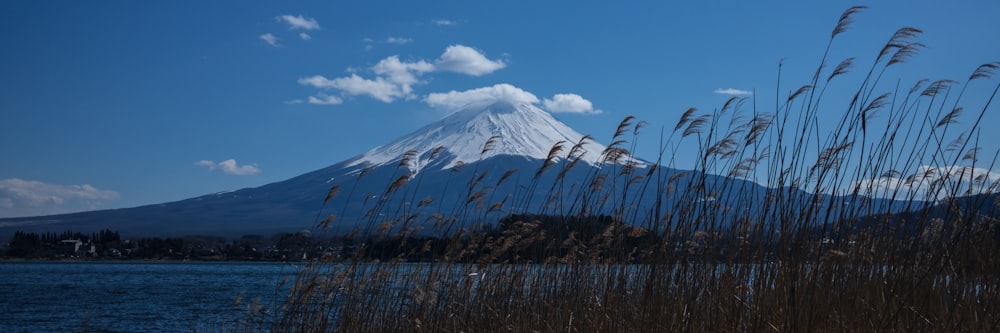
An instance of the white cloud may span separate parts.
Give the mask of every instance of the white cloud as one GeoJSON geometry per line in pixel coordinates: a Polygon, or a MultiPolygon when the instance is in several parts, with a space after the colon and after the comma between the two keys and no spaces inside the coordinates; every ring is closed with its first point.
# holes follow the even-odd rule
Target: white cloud
{"type": "Polygon", "coordinates": [[[473,104],[488,103],[503,101],[514,103],[542,104],[544,108],[551,112],[561,112],[585,114],[597,114],[603,111],[594,109],[592,103],[579,95],[575,94],[557,94],[550,99],[539,100],[536,95],[512,85],[504,83],[491,86],[462,91],[451,91],[444,93],[432,93],[427,95],[423,101],[433,107],[449,110],[456,110],[473,104]]]}
{"type": "Polygon", "coordinates": [[[377,63],[372,69],[376,75],[387,78],[391,82],[397,85],[405,98],[412,98],[412,85],[418,83],[417,76],[435,70],[434,66],[426,61],[408,62],[401,62],[397,56],[390,56],[377,63]]]}
{"type": "Polygon", "coordinates": [[[453,110],[475,103],[498,101],[506,101],[514,103],[529,103],[534,104],[540,102],[535,95],[509,84],[498,84],[493,86],[468,90],[460,92],[455,90],[445,93],[431,93],[423,100],[430,106],[453,110]]]}
{"type": "MultiPolygon", "coordinates": [[[[298,83],[320,89],[334,89],[348,95],[367,95],[382,102],[390,103],[398,99],[412,100],[419,98],[414,91],[414,86],[424,83],[420,78],[427,73],[439,71],[448,71],[477,76],[489,73],[505,66],[503,62],[489,60],[484,55],[472,48],[460,45],[454,45],[447,48],[440,58],[434,63],[423,60],[411,61],[403,61],[396,55],[385,58],[370,68],[375,77],[370,79],[357,74],[360,70],[353,68],[348,69],[350,76],[331,79],[320,75],[299,78],[298,83]]],[[[335,104],[333,99],[326,98],[324,104],[335,104]]],[[[315,104],[321,99],[311,99],[310,102],[315,104]]],[[[367,43],[372,40],[366,38],[363,42],[367,43]]]]}
{"type": "Polygon", "coordinates": [[[307,41],[312,39],[312,37],[306,33],[304,32],[300,33],[299,32],[299,37],[303,40],[307,40],[307,41]]]}
{"type": "Polygon", "coordinates": [[[0,216],[23,216],[53,214],[77,210],[95,209],[101,204],[118,199],[120,194],[113,191],[99,189],[87,184],[81,185],[69,185],[51,184],[35,181],[12,178],[0,180],[0,216]]]}
{"type": "Polygon", "coordinates": [[[279,46],[278,42],[279,38],[270,33],[265,33],[267,34],[260,35],[259,38],[267,43],[272,46],[277,47],[279,46]]]}
{"type": "Polygon", "coordinates": [[[296,16],[288,15],[282,15],[275,18],[280,22],[284,22],[288,24],[290,29],[295,30],[295,29],[312,30],[319,30],[320,26],[317,21],[313,18],[306,18],[301,15],[296,16]]]}
{"type": "Polygon", "coordinates": [[[457,23],[451,20],[441,19],[437,20],[434,20],[433,23],[438,26],[452,26],[457,25],[457,23]]]}
{"type": "Polygon", "coordinates": [[[943,167],[921,166],[911,175],[888,175],[884,177],[859,181],[854,183],[852,188],[860,188],[859,194],[868,194],[879,197],[887,197],[895,193],[903,197],[912,197],[919,200],[937,200],[952,196],[962,196],[986,193],[997,193],[1000,189],[1000,173],[981,168],[959,166],[943,167]]]}
{"type": "Polygon", "coordinates": [[[724,89],[720,88],[713,91],[713,92],[717,94],[732,95],[751,95],[752,93],[751,91],[741,90],[732,88],[728,88],[724,89]]]}
{"type": "Polygon", "coordinates": [[[308,103],[316,105],[333,105],[342,104],[343,100],[337,97],[324,94],[320,94],[316,96],[310,96],[308,99],[308,103]]]}
{"type": "Polygon", "coordinates": [[[505,62],[498,60],[490,60],[480,52],[470,47],[462,45],[453,45],[448,47],[436,62],[437,69],[445,71],[455,72],[475,76],[479,76],[491,73],[506,66],[505,62]]]}
{"type": "Polygon", "coordinates": [[[319,88],[323,89],[334,88],[332,81],[323,76],[319,75],[314,76],[305,78],[299,78],[297,82],[301,85],[306,85],[311,86],[315,88],[319,88]]]}
{"type": "Polygon", "coordinates": [[[234,159],[230,159],[216,163],[210,160],[202,160],[195,163],[195,165],[207,167],[211,171],[220,170],[226,174],[237,175],[252,175],[260,172],[261,170],[255,165],[238,165],[234,159]]]}
{"type": "Polygon", "coordinates": [[[413,39],[409,38],[397,37],[388,37],[385,42],[391,44],[405,44],[412,43],[413,39]]]}
{"type": "Polygon", "coordinates": [[[367,95],[388,104],[398,98],[405,97],[400,88],[395,84],[381,77],[371,80],[360,77],[356,74],[353,74],[349,77],[344,77],[331,80],[319,75],[306,78],[301,78],[297,81],[301,84],[323,89],[337,89],[351,95],[367,95]]]}
{"type": "Polygon", "coordinates": [[[551,112],[560,113],[574,113],[597,114],[601,113],[601,110],[595,110],[591,102],[578,95],[569,93],[571,94],[555,94],[552,99],[545,99],[542,101],[544,108],[551,112]]]}
{"type": "Polygon", "coordinates": [[[331,79],[321,76],[315,76],[298,79],[300,84],[322,89],[336,89],[351,95],[366,95],[386,103],[390,103],[399,98],[410,99],[416,98],[413,92],[413,85],[419,83],[418,76],[434,70],[434,65],[425,61],[407,62],[400,61],[398,56],[391,56],[382,60],[370,69],[377,75],[374,79],[367,79],[353,73],[348,77],[331,79]]]}
{"type": "Polygon", "coordinates": [[[291,99],[293,100],[286,101],[283,103],[290,105],[303,104],[305,101],[301,99],[291,99]]]}

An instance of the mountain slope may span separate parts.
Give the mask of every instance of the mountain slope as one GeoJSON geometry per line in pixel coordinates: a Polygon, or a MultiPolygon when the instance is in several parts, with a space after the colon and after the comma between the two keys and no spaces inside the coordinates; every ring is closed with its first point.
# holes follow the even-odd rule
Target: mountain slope
{"type": "MultiPolygon", "coordinates": [[[[544,160],[553,146],[559,142],[573,145],[583,141],[584,136],[558,121],[546,112],[528,103],[517,104],[496,101],[470,105],[438,121],[385,145],[377,147],[347,162],[348,166],[365,165],[375,167],[398,162],[408,151],[413,153],[411,172],[415,173],[424,167],[424,163],[439,147],[453,156],[438,164],[440,170],[450,168],[459,163],[468,163],[499,155],[520,156],[531,159],[544,160]],[[484,151],[486,142],[492,142],[490,149],[484,151]]],[[[586,152],[581,159],[591,165],[598,164],[605,147],[599,143],[588,141],[583,147],[586,152]]]]}
{"type": "MultiPolygon", "coordinates": [[[[204,234],[235,236],[252,233],[267,234],[313,228],[320,221],[332,217],[333,232],[366,231],[381,228],[405,228],[423,232],[447,232],[472,225],[494,223],[507,214],[608,214],[635,224],[653,226],[697,221],[691,228],[703,228],[731,223],[741,216],[796,218],[809,212],[779,212],[777,207],[799,207],[780,204],[774,199],[813,204],[807,193],[794,189],[768,189],[746,180],[659,167],[622,155],[606,158],[615,163],[604,163],[607,148],[578,133],[531,104],[492,102],[472,105],[387,144],[340,163],[279,182],[258,187],[206,195],[180,201],[130,208],[48,216],[0,219],[0,238],[17,231],[95,231],[108,228],[132,237],[204,234]]],[[[825,206],[845,206],[864,199],[830,197],[818,203],[825,206]]]]}
{"type": "Polygon", "coordinates": [[[427,167],[436,173],[426,177],[429,185],[421,195],[434,196],[448,193],[435,188],[438,178],[459,178],[457,166],[465,165],[470,170],[489,170],[504,165],[514,165],[522,169],[540,165],[554,145],[561,143],[568,147],[584,141],[577,156],[586,165],[597,165],[605,146],[591,141],[533,105],[493,101],[471,105],[405,136],[346,161],[287,180],[258,187],[217,193],[179,201],[138,207],[47,216],[0,219],[0,238],[17,230],[33,231],[94,230],[109,228],[131,234],[154,235],[266,233],[311,228],[320,212],[323,197],[334,184],[352,182],[362,174],[366,174],[364,183],[355,185],[359,196],[380,192],[403,172],[398,167],[403,159],[410,179],[427,167]],[[473,168],[473,164],[492,165],[473,168]],[[488,141],[490,148],[483,151],[488,141]]]}

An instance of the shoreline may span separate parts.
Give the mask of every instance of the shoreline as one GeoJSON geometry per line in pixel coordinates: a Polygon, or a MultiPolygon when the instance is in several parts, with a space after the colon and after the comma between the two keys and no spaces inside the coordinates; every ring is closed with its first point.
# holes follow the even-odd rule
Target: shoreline
{"type": "Polygon", "coordinates": [[[141,263],[145,262],[152,263],[296,263],[302,261],[274,260],[249,260],[227,259],[190,259],[186,258],[154,259],[123,259],[101,258],[85,259],[87,258],[0,258],[0,264],[7,263],[141,263]]]}

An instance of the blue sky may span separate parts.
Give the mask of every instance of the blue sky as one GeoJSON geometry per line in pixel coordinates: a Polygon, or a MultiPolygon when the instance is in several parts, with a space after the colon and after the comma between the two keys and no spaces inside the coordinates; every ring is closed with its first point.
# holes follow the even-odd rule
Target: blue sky
{"type": "MultiPolygon", "coordinates": [[[[504,87],[536,97],[538,104],[569,125],[606,143],[620,119],[630,114],[649,123],[648,144],[635,151],[639,157],[655,158],[659,128],[671,129],[686,108],[717,109],[736,91],[758,91],[757,108],[774,110],[775,91],[784,96],[810,79],[841,12],[858,3],[837,1],[712,1],[631,3],[564,1],[434,1],[307,1],[285,2],[243,1],[2,1],[0,13],[0,218],[152,204],[279,181],[345,160],[444,116],[450,102],[442,93],[504,87]],[[776,89],[778,61],[783,61],[782,86],[776,89]]],[[[866,68],[897,27],[914,26],[926,31],[919,39],[928,46],[892,76],[908,85],[920,78],[964,80],[980,64],[1000,60],[1000,1],[881,1],[855,16],[855,23],[834,42],[831,60],[857,56],[857,68],[866,68]]],[[[984,149],[994,151],[1000,134],[983,133],[984,149]]],[[[987,84],[966,94],[987,95],[987,84]]],[[[1000,123],[994,111],[983,122],[1000,123]]]]}

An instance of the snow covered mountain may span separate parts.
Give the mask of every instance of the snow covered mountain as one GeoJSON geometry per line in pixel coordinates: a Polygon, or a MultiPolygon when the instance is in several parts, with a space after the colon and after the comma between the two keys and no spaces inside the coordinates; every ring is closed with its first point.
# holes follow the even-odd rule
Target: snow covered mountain
{"type": "MultiPolygon", "coordinates": [[[[571,146],[581,142],[584,136],[558,121],[545,111],[529,103],[512,103],[504,101],[488,101],[469,105],[438,121],[385,145],[374,148],[360,156],[348,161],[347,166],[367,165],[373,167],[398,163],[404,155],[411,154],[411,172],[415,174],[424,166],[424,162],[432,156],[447,152],[447,160],[435,164],[441,169],[451,168],[460,163],[469,163],[499,155],[519,156],[530,159],[545,160],[552,147],[561,142],[571,146]],[[487,142],[492,142],[490,149],[483,151],[487,142]]],[[[580,160],[594,166],[600,163],[600,155],[606,147],[590,140],[586,140],[580,160]]]]}
{"type": "MultiPolygon", "coordinates": [[[[765,214],[773,207],[762,202],[769,190],[750,181],[659,167],[654,168],[622,151],[615,152],[566,126],[544,111],[529,103],[493,102],[475,103],[401,138],[342,162],[280,182],[257,187],[211,194],[179,201],[124,209],[105,210],[49,216],[0,219],[0,238],[19,230],[35,232],[74,230],[88,233],[108,228],[135,237],[143,236],[272,234],[312,228],[329,215],[341,232],[388,223],[423,223],[427,230],[441,227],[436,221],[449,220],[464,223],[492,223],[509,214],[619,214],[634,223],[663,223],[664,212],[695,202],[705,209],[676,211],[671,219],[731,219],[727,214],[765,214]],[[558,143],[563,147],[550,159],[550,153],[558,143]]],[[[799,200],[797,195],[787,194],[788,200],[799,200]]]]}
{"type": "MultiPolygon", "coordinates": [[[[494,182],[505,173],[510,181],[502,186],[492,185],[490,198],[500,200],[531,179],[532,174],[546,159],[553,146],[562,142],[564,148],[554,162],[564,161],[571,147],[578,145],[573,158],[579,160],[579,177],[591,167],[599,166],[604,146],[575,131],[532,104],[493,100],[469,105],[437,121],[389,143],[342,162],[283,181],[252,188],[216,193],[179,201],[138,207],[47,216],[0,219],[0,235],[10,234],[17,230],[33,231],[96,230],[107,228],[135,235],[234,234],[294,231],[313,227],[318,216],[330,213],[330,207],[347,207],[337,210],[345,224],[359,223],[372,213],[366,211],[376,197],[382,206],[406,204],[399,202],[388,203],[382,196],[388,185],[403,175],[422,186],[406,197],[433,198],[435,212],[457,209],[444,203],[465,202],[466,191],[447,188],[467,185],[465,181],[475,176],[491,174],[480,180],[494,182]],[[322,205],[331,187],[353,188],[354,195],[342,195],[322,205]]],[[[505,209],[497,210],[497,215],[511,211],[517,207],[512,201],[505,209]]]]}

